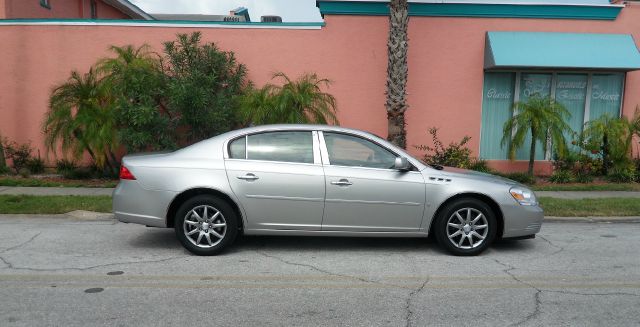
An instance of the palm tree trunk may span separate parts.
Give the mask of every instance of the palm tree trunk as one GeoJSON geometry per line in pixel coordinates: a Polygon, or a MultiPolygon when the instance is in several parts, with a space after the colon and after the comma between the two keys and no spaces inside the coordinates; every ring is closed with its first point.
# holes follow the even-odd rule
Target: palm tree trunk
{"type": "Polygon", "coordinates": [[[108,161],[109,159],[112,163],[113,168],[112,172],[113,176],[117,176],[119,174],[120,164],[117,158],[113,152],[114,151],[109,150],[108,152],[109,156],[108,161]]]}
{"type": "Polygon", "coordinates": [[[0,137],[0,172],[3,171],[6,166],[6,162],[4,150],[4,145],[2,141],[2,137],[0,137]]]}
{"type": "Polygon", "coordinates": [[[536,146],[535,134],[536,132],[534,128],[532,128],[531,131],[532,138],[531,141],[530,152],[530,156],[528,168],[528,174],[533,177],[534,169],[534,162],[535,158],[536,146]]]}
{"type": "Polygon", "coordinates": [[[408,39],[407,35],[408,23],[408,5],[407,0],[391,0],[390,5],[390,25],[388,43],[388,62],[386,88],[386,102],[385,106],[387,111],[388,125],[388,140],[401,148],[406,148],[406,134],[404,114],[408,107],[406,103],[406,87],[408,72],[407,61],[408,39]]]}

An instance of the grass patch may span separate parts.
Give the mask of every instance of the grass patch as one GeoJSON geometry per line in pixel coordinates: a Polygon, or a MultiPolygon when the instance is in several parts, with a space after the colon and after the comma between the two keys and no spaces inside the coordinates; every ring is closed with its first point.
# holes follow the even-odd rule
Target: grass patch
{"type": "Polygon", "coordinates": [[[0,214],[59,214],[77,210],[83,210],[110,213],[112,210],[112,200],[110,196],[44,196],[22,195],[0,195],[0,214]]]}
{"type": "Polygon", "coordinates": [[[116,186],[118,182],[117,180],[103,180],[99,179],[89,180],[70,180],[59,178],[30,178],[8,177],[0,177],[0,186],[9,186],[32,187],[79,187],[96,188],[101,187],[112,188],[116,186]]]}
{"type": "Polygon", "coordinates": [[[534,191],[640,191],[640,183],[596,183],[594,184],[549,184],[531,186],[534,191]]]}
{"type": "Polygon", "coordinates": [[[546,197],[539,198],[540,205],[544,210],[545,216],[574,217],[599,216],[640,216],[640,199],[634,198],[615,198],[583,199],[561,199],[546,197]]]}

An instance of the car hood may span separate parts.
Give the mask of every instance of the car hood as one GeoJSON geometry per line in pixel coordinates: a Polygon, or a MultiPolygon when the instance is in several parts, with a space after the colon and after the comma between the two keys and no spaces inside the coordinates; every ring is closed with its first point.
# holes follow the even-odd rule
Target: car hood
{"type": "Polygon", "coordinates": [[[510,185],[514,185],[525,186],[513,180],[499,176],[481,172],[465,169],[453,167],[443,167],[442,173],[447,176],[454,177],[461,177],[470,179],[479,180],[498,183],[510,185]]]}

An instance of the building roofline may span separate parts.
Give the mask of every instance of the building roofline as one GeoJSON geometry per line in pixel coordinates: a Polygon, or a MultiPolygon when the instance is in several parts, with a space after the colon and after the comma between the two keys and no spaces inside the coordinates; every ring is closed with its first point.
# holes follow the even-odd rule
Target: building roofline
{"type": "Polygon", "coordinates": [[[134,4],[127,0],[102,0],[107,4],[108,4],[124,13],[134,19],[155,20],[155,18],[134,4]]]}

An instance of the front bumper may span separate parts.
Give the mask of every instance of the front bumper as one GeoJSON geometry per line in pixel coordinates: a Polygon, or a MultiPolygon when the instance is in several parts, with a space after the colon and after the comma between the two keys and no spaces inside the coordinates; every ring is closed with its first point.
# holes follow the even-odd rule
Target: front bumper
{"type": "Polygon", "coordinates": [[[536,206],[524,206],[514,202],[512,205],[500,206],[503,212],[504,222],[503,238],[508,238],[533,235],[539,232],[544,218],[543,208],[536,206]]]}
{"type": "Polygon", "coordinates": [[[121,180],[118,184],[113,193],[113,210],[115,218],[119,221],[127,223],[133,223],[156,227],[167,227],[166,214],[169,206],[171,202],[177,194],[176,192],[144,189],[139,182],[132,180],[121,180]]]}

